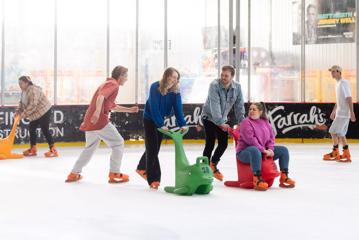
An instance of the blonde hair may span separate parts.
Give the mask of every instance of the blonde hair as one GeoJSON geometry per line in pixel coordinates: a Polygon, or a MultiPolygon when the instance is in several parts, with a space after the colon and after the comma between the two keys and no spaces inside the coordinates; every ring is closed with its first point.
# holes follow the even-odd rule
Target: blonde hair
{"type": "Polygon", "coordinates": [[[169,92],[175,92],[175,93],[179,92],[179,87],[180,89],[179,83],[180,75],[179,71],[172,67],[168,67],[164,72],[162,78],[159,83],[159,93],[160,91],[161,95],[165,95],[169,92]],[[168,87],[168,78],[175,72],[178,74],[177,83],[175,83],[169,90],[168,87]]]}

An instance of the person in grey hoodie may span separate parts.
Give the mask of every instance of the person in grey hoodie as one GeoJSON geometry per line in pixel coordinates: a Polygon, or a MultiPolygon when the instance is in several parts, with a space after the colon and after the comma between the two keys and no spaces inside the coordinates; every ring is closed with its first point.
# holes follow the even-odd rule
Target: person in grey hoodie
{"type": "Polygon", "coordinates": [[[228,115],[233,106],[238,123],[240,123],[244,118],[244,114],[245,114],[243,98],[240,84],[232,80],[235,74],[235,69],[231,66],[223,66],[220,79],[215,79],[210,85],[207,99],[202,110],[202,121],[204,128],[206,137],[205,141],[206,141],[203,153],[210,161],[210,165],[215,178],[221,181],[223,180],[223,176],[217,167],[221,157],[225,151],[228,145],[228,128],[230,127],[228,124],[228,115]],[[213,154],[212,153],[214,149],[216,138],[218,142],[218,145],[213,154]]]}

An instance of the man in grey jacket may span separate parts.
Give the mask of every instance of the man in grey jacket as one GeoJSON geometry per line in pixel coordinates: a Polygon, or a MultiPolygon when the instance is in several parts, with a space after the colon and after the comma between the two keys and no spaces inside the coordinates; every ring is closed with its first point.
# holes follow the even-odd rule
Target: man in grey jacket
{"type": "Polygon", "coordinates": [[[230,127],[228,124],[228,115],[233,106],[238,123],[239,123],[243,120],[245,111],[242,93],[240,84],[232,80],[235,74],[235,69],[231,66],[223,66],[220,79],[214,80],[210,85],[208,95],[202,111],[202,122],[205,130],[206,140],[205,148],[203,152],[203,156],[207,156],[210,161],[210,165],[215,178],[221,181],[223,180],[223,176],[217,167],[221,157],[228,146],[228,128],[230,127]],[[212,156],[216,138],[218,141],[218,145],[212,156]]]}

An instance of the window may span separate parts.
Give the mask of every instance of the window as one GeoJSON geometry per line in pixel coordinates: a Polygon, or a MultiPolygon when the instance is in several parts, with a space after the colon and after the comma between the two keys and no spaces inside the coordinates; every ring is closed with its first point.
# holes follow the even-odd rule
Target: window
{"type": "Polygon", "coordinates": [[[145,103],[151,83],[161,80],[164,68],[164,0],[139,0],[139,53],[138,57],[139,83],[138,89],[139,103],[145,103]]]}
{"type": "Polygon", "coordinates": [[[338,65],[343,68],[342,77],[350,82],[353,99],[356,99],[356,46],[354,37],[355,35],[355,1],[349,0],[336,1],[330,0],[317,2],[307,0],[305,7],[306,11],[305,20],[305,31],[306,35],[305,54],[305,97],[307,102],[335,102],[335,87],[336,81],[331,77],[331,73],[327,70],[333,65],[338,65]],[[335,24],[330,23],[331,20],[338,20],[339,22],[335,24]]]}
{"type": "Polygon", "coordinates": [[[0,0],[0,19],[4,21],[4,31],[0,31],[0,39],[4,38],[4,45],[0,49],[0,55],[3,61],[0,66],[2,75],[0,87],[0,105],[17,105],[21,93],[17,79],[22,75],[29,75],[35,84],[41,87],[51,102],[59,104],[88,104],[96,89],[106,78],[115,66],[122,65],[128,68],[128,82],[120,88],[117,101],[123,104],[145,103],[151,84],[161,79],[166,65],[174,67],[181,73],[181,92],[184,103],[203,103],[207,97],[209,84],[218,76],[219,69],[225,64],[240,65],[237,73],[245,101],[288,102],[335,102],[335,81],[328,70],[331,65],[340,65],[343,69],[342,77],[350,82],[354,101],[357,97],[357,53],[355,36],[356,22],[356,0],[350,0],[233,0],[233,29],[229,25],[230,0],[137,0],[0,0]],[[165,23],[165,3],[167,3],[167,23],[165,23]],[[231,51],[233,55],[233,62],[228,61],[231,51]],[[238,16],[240,20],[240,26],[236,25],[238,16]],[[236,49],[236,42],[239,42],[240,49],[236,49]],[[218,16],[218,4],[220,4],[220,16],[218,16]],[[167,41],[165,45],[165,30],[167,35],[167,41]],[[233,49],[228,48],[233,41],[233,49]],[[238,13],[236,3],[240,4],[238,13]],[[236,36],[237,28],[241,34],[236,36]],[[229,33],[233,30],[232,40],[229,33]]]}
{"type": "Polygon", "coordinates": [[[4,72],[5,90],[4,94],[5,98],[5,104],[10,105],[16,105],[20,97],[21,91],[18,85],[18,78],[22,75],[29,75],[35,84],[41,86],[49,100],[53,102],[54,90],[54,1],[48,0],[34,0],[30,1],[24,0],[5,0],[5,51],[4,72]]]}
{"type": "MultiPolygon", "coordinates": [[[[168,1],[168,65],[177,68],[181,74],[181,86],[182,98],[184,103],[200,103],[204,102],[208,94],[207,90],[211,81],[218,77],[218,62],[217,58],[218,40],[218,15],[217,11],[218,9],[216,0],[178,0],[176,1],[168,1]]],[[[223,45],[229,47],[224,40],[223,45]]]]}
{"type": "Polygon", "coordinates": [[[109,68],[110,73],[115,66],[120,65],[127,67],[129,69],[128,74],[128,81],[120,88],[117,101],[122,104],[128,104],[137,102],[136,95],[136,88],[135,70],[136,58],[136,1],[130,0],[112,0],[109,2],[110,16],[110,70],[109,68]]]}
{"type": "Polygon", "coordinates": [[[97,87],[106,79],[106,48],[107,6],[107,2],[102,0],[78,0],[74,1],[70,0],[62,0],[58,2],[58,69],[58,104],[88,104],[97,87]]]}
{"type": "Polygon", "coordinates": [[[285,0],[268,1],[264,0],[251,0],[251,71],[250,86],[251,92],[250,96],[252,101],[283,102],[289,102],[300,101],[300,45],[294,45],[292,38],[293,31],[292,2],[285,0]]]}

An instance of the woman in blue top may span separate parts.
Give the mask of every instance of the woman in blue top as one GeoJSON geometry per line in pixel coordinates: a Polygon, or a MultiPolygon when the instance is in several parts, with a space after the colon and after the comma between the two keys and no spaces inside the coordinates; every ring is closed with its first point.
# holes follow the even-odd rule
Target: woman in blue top
{"type": "Polygon", "coordinates": [[[186,124],[183,113],[181,96],[179,92],[179,85],[180,73],[175,69],[169,66],[165,71],[161,80],[152,84],[150,88],[149,96],[145,106],[144,113],[145,145],[147,151],[143,154],[137,167],[136,172],[143,177],[147,181],[151,188],[156,189],[159,187],[161,178],[161,171],[158,156],[163,135],[156,129],[161,128],[165,130],[169,130],[164,124],[165,117],[175,114],[178,124],[183,132],[186,128],[186,124]]]}

